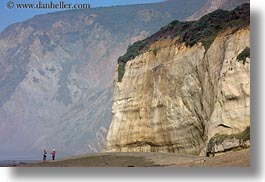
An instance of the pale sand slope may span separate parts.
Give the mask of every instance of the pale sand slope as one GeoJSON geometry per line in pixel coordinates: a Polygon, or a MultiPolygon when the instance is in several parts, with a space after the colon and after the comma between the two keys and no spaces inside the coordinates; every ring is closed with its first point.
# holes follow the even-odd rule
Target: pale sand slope
{"type": "Polygon", "coordinates": [[[250,167],[250,149],[245,149],[243,150],[234,152],[230,152],[222,155],[211,158],[203,157],[188,155],[175,154],[165,153],[102,153],[91,155],[75,157],[61,160],[51,161],[34,164],[26,165],[21,165],[21,167],[162,167],[166,166],[171,167],[215,167],[250,167]]]}

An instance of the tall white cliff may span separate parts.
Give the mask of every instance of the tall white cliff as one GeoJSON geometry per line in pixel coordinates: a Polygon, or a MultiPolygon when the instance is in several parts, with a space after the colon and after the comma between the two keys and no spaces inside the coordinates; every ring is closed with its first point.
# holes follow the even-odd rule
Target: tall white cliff
{"type": "Polygon", "coordinates": [[[235,31],[228,28],[220,32],[207,50],[200,41],[193,46],[188,46],[183,43],[177,43],[178,35],[173,39],[162,39],[154,42],[144,52],[127,62],[125,68],[125,73],[120,83],[118,80],[118,66],[116,67],[114,98],[112,110],[113,115],[111,125],[108,134],[105,150],[111,152],[170,152],[175,153],[198,154],[206,150],[208,141],[217,134],[235,134],[244,131],[250,124],[250,59],[248,58],[244,61],[238,59],[238,55],[245,49],[250,47],[250,26],[244,26],[235,31]]]}

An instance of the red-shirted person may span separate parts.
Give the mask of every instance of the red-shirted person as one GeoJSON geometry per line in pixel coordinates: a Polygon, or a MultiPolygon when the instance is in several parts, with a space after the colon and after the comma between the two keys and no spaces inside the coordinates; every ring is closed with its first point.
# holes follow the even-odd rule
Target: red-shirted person
{"type": "Polygon", "coordinates": [[[51,154],[52,156],[52,160],[56,160],[55,159],[56,152],[54,148],[51,154]]]}

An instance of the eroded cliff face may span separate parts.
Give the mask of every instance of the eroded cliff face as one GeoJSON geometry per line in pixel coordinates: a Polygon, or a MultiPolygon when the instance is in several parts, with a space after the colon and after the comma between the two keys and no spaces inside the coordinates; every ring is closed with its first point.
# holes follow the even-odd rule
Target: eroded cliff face
{"type": "Polygon", "coordinates": [[[247,57],[245,62],[239,61],[237,57],[246,47],[250,47],[250,28],[249,26],[233,31],[229,28],[218,35],[206,51],[204,47],[200,42],[191,47],[187,46],[183,43],[176,43],[176,39],[165,39],[157,41],[150,46],[148,50],[126,63],[125,70],[126,70],[121,82],[118,82],[118,65],[116,69],[114,99],[112,110],[113,116],[106,143],[105,151],[116,152],[172,152],[194,154],[199,154],[205,150],[207,146],[207,142],[216,134],[229,134],[241,132],[250,125],[250,61],[247,57]]]}

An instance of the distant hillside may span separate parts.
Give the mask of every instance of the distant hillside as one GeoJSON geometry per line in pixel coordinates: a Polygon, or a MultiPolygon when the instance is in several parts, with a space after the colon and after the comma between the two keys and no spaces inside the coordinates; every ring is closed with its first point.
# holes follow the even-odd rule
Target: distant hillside
{"type": "Polygon", "coordinates": [[[173,0],[160,3],[140,5],[122,6],[71,11],[66,11],[36,16],[24,22],[13,24],[0,33],[0,153],[0,157],[26,157],[30,158],[39,157],[43,149],[48,149],[56,148],[58,152],[58,157],[65,155],[72,155],[100,151],[105,143],[105,138],[111,119],[111,109],[113,94],[113,76],[117,58],[125,52],[129,44],[138,40],[145,38],[173,20],[177,19],[183,20],[202,7],[206,0],[173,0]]]}
{"type": "Polygon", "coordinates": [[[187,19],[188,21],[197,20],[201,17],[218,9],[228,10],[232,10],[238,6],[245,3],[250,3],[250,0],[207,0],[207,2],[197,11],[191,16],[187,19]]]}

